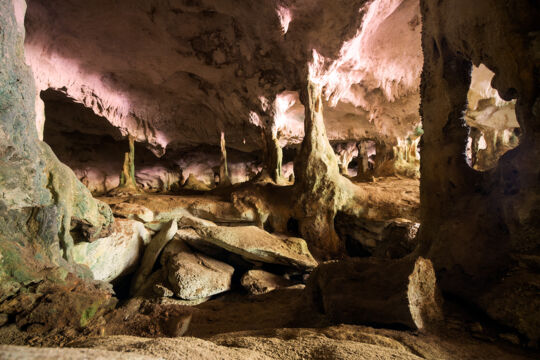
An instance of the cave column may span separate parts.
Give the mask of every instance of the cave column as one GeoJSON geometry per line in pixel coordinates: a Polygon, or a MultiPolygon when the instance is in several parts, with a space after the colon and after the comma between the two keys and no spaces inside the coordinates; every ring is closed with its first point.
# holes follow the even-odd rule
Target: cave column
{"type": "Polygon", "coordinates": [[[231,185],[231,181],[229,175],[227,161],[227,157],[226,144],[225,135],[224,131],[221,132],[220,141],[220,147],[221,153],[219,173],[220,179],[219,186],[226,186],[231,185]]]}
{"type": "Polygon", "coordinates": [[[264,121],[265,125],[263,131],[264,159],[264,170],[266,170],[273,182],[278,183],[282,182],[282,166],[283,152],[279,143],[278,128],[276,116],[276,110],[275,97],[269,99],[269,104],[267,109],[263,113],[264,121]]]}
{"type": "Polygon", "coordinates": [[[130,135],[128,136],[129,143],[129,152],[125,153],[123,166],[122,171],[120,177],[120,183],[119,187],[123,188],[134,189],[134,190],[138,189],[135,176],[135,156],[134,137],[130,135]]]}
{"type": "Polygon", "coordinates": [[[282,178],[282,164],[283,154],[282,149],[279,143],[277,131],[277,127],[274,119],[272,122],[271,128],[265,132],[266,143],[267,149],[267,163],[266,165],[271,177],[274,182],[279,183],[282,178]]]}
{"type": "Polygon", "coordinates": [[[463,118],[463,114],[467,106],[467,95],[470,87],[472,63],[458,54],[451,51],[445,41],[432,38],[424,31],[423,38],[424,61],[421,90],[421,112],[424,132],[421,143],[421,176],[420,189],[421,211],[420,215],[422,226],[419,233],[420,251],[426,251],[438,269],[457,267],[473,272],[472,265],[478,262],[471,251],[455,251],[459,248],[456,244],[474,246],[475,251],[481,251],[483,239],[476,233],[474,239],[470,237],[470,224],[462,220],[464,211],[469,211],[474,193],[474,185],[479,176],[467,165],[466,152],[469,130],[463,118]],[[452,219],[460,219],[460,225],[454,223],[452,219]],[[455,241],[458,232],[461,239],[455,241]]]}
{"type": "Polygon", "coordinates": [[[340,173],[343,175],[348,176],[348,168],[350,163],[354,157],[358,152],[357,147],[355,143],[346,143],[348,144],[339,145],[337,150],[339,158],[339,163],[340,173]]]}
{"type": "Polygon", "coordinates": [[[321,85],[309,81],[300,92],[300,98],[305,108],[305,116],[304,125],[305,133],[300,152],[295,162],[294,167],[296,179],[294,189],[298,198],[296,210],[301,233],[310,246],[310,250],[319,258],[330,258],[340,253],[342,249],[342,245],[334,229],[334,219],[336,212],[348,201],[350,194],[350,188],[345,178],[340,175],[337,157],[328,140],[323,119],[322,90],[321,85]]]}
{"type": "Polygon", "coordinates": [[[361,180],[365,180],[371,176],[369,169],[369,160],[367,152],[366,142],[365,141],[361,141],[358,145],[358,162],[357,175],[357,179],[361,180]]]}

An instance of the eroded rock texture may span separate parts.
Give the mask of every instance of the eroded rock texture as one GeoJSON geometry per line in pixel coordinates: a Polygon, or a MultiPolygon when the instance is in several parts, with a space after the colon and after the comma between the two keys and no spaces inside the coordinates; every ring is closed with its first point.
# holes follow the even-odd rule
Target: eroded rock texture
{"type": "Polygon", "coordinates": [[[475,303],[492,317],[519,330],[533,340],[538,340],[539,329],[538,238],[540,233],[539,170],[540,143],[539,80],[538,21],[539,11],[538,4],[528,1],[501,2],[437,1],[426,0],[421,3],[424,26],[422,43],[425,57],[422,84],[422,104],[421,109],[425,134],[421,145],[421,221],[420,238],[440,277],[442,288],[475,303]],[[519,146],[505,154],[493,171],[481,173],[473,170],[468,166],[464,155],[469,131],[461,115],[466,108],[473,64],[477,66],[483,64],[496,74],[491,83],[504,101],[516,99],[515,110],[522,133],[519,146]]]}
{"type": "MultiPolygon", "coordinates": [[[[305,74],[310,61],[316,65],[319,79],[328,84],[323,95],[325,121],[330,141],[359,141],[363,139],[377,139],[391,148],[406,140],[418,124],[419,82],[422,60],[420,48],[420,14],[417,0],[338,1],[268,1],[255,4],[248,1],[151,2],[143,1],[99,2],[30,0],[26,23],[28,34],[25,46],[27,60],[34,72],[38,91],[55,91],[111,123],[116,141],[129,134],[160,156],[168,152],[192,150],[201,145],[219,146],[222,131],[228,147],[245,152],[261,151],[267,154],[264,166],[275,168],[279,162],[279,146],[300,144],[304,135],[304,113],[299,93],[305,91],[305,74]]],[[[102,165],[96,167],[80,164],[80,150],[72,154],[59,154],[94,188],[116,176],[119,170],[103,172],[102,165]]],[[[89,118],[70,111],[57,112],[57,119],[64,124],[89,118]]],[[[43,103],[38,97],[36,103],[39,110],[36,124],[40,135],[48,126],[43,117],[43,103]]],[[[153,170],[147,177],[161,180],[176,169],[167,166],[153,170]]],[[[247,180],[261,170],[256,168],[253,174],[231,168],[232,180],[247,180]]],[[[42,96],[48,120],[56,104],[51,97],[42,96]]],[[[93,124],[84,124],[77,132],[95,135],[93,124]]],[[[279,180],[282,169],[267,170],[274,181],[279,180]]],[[[178,160],[189,158],[183,153],[170,159],[180,165],[178,160]]],[[[190,174],[183,168],[185,179],[190,174]]],[[[206,172],[216,165],[205,167],[206,172]]]]}
{"type": "MultiPolygon", "coordinates": [[[[25,2],[18,1],[3,1],[0,5],[0,24],[2,29],[0,86],[2,90],[0,98],[0,186],[1,190],[0,205],[0,226],[2,230],[0,236],[0,299],[5,299],[16,294],[21,287],[43,280],[48,270],[65,264],[64,258],[71,261],[75,235],[91,240],[106,235],[113,220],[111,211],[108,206],[93,198],[88,190],[77,179],[72,171],[58,160],[47,144],[39,141],[35,123],[34,99],[35,95],[33,78],[24,61],[23,45],[25,2]]],[[[59,279],[54,273],[51,278],[59,279]]]]}

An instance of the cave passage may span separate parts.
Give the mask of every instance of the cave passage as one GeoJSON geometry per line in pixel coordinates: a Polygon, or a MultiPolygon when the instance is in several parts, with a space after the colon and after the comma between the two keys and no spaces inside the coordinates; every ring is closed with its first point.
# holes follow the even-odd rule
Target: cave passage
{"type": "Polygon", "coordinates": [[[0,6],[0,358],[211,359],[337,359],[539,359],[540,317],[540,166],[540,27],[540,5],[533,1],[391,0],[144,1],[140,0],[4,0],[0,6]]]}

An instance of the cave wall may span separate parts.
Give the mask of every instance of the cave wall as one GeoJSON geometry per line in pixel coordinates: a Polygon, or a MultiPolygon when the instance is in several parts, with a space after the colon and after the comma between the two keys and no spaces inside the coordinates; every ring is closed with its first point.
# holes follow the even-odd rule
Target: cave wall
{"type": "Polygon", "coordinates": [[[523,0],[505,2],[456,0],[452,1],[422,0],[421,5],[424,27],[422,35],[422,46],[424,53],[424,66],[421,89],[421,113],[425,132],[421,144],[421,227],[419,236],[425,252],[434,262],[443,290],[459,297],[480,308],[493,318],[517,329],[534,342],[540,333],[539,261],[540,249],[540,139],[540,72],[539,29],[540,7],[538,2],[523,0]],[[502,99],[508,101],[517,98],[515,110],[522,133],[519,146],[503,155],[495,169],[484,172],[476,171],[467,166],[465,152],[469,131],[463,116],[467,106],[467,94],[470,87],[472,66],[484,65],[496,74],[491,83],[502,99]]]}
{"type": "Polygon", "coordinates": [[[0,45],[0,150],[0,302],[18,292],[21,287],[40,281],[47,277],[65,277],[65,271],[53,272],[60,265],[69,268],[63,257],[69,259],[73,240],[70,233],[72,223],[84,226],[88,238],[94,238],[107,233],[113,218],[108,206],[92,198],[89,191],[78,181],[72,171],[58,160],[48,145],[39,140],[35,122],[35,88],[32,74],[25,62],[23,43],[25,34],[24,21],[26,6],[24,0],[10,0],[0,2],[0,31],[2,35],[0,45]]]}

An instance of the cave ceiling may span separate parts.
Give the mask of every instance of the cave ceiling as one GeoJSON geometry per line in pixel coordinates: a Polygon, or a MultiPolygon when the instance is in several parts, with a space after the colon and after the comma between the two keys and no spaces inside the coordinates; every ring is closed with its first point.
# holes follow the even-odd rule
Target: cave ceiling
{"type": "MultiPolygon", "coordinates": [[[[404,138],[418,125],[419,87],[422,56],[420,41],[420,20],[418,0],[271,0],[267,1],[231,0],[93,0],[29,0],[26,21],[26,58],[33,71],[38,91],[53,89],[93,110],[96,115],[105,118],[125,136],[131,134],[160,157],[168,150],[219,143],[220,131],[225,132],[228,147],[250,152],[261,148],[260,127],[264,121],[264,103],[277,97],[281,145],[299,144],[303,136],[303,109],[297,95],[309,78],[325,85],[325,120],[330,141],[346,141],[372,138],[395,143],[397,138],[404,138]]],[[[65,121],[78,121],[67,113],[65,121]]]]}

